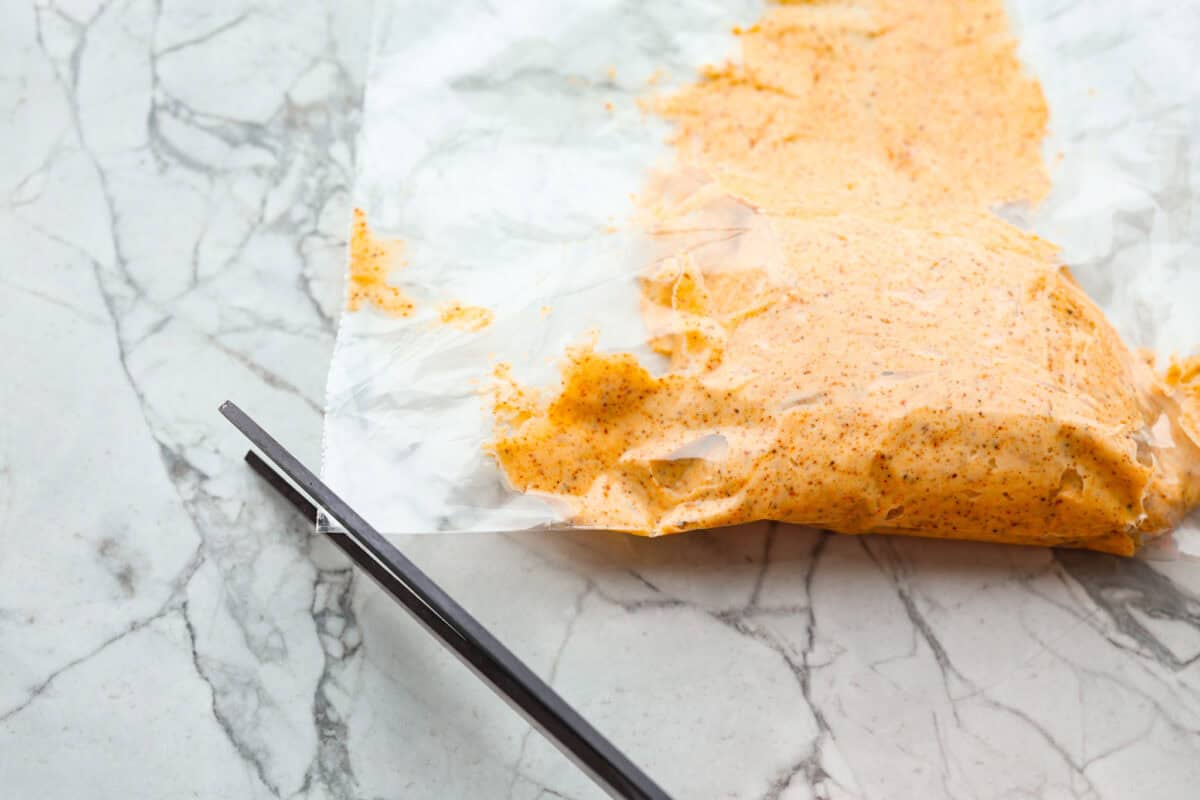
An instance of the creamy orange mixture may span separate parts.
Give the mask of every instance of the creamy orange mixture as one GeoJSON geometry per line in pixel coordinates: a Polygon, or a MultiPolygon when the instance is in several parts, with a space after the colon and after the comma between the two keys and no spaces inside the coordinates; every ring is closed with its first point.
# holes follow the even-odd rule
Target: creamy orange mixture
{"type": "Polygon", "coordinates": [[[680,168],[650,182],[644,208],[662,256],[642,278],[644,315],[653,346],[670,365],[657,374],[628,354],[601,354],[584,345],[568,354],[560,388],[537,391],[500,374],[494,455],[515,489],[560,500],[575,525],[657,534],[767,519],[822,526],[845,533],[873,531],[1082,547],[1131,554],[1143,537],[1164,531],[1199,500],[1200,370],[1196,362],[1173,365],[1162,378],[1129,350],[1060,263],[1054,245],[1006,224],[991,212],[1000,203],[1040,200],[1049,185],[1039,152],[1048,114],[1039,85],[1019,66],[1000,0],[864,0],[777,6],[741,36],[742,60],[707,70],[698,83],[652,105],[675,124],[680,168]]]}
{"type": "MultiPolygon", "coordinates": [[[[376,237],[368,224],[365,212],[355,207],[349,252],[349,288],[347,307],[348,311],[357,311],[369,304],[389,316],[410,317],[416,309],[416,305],[404,292],[402,288],[389,280],[394,266],[407,266],[403,257],[404,241],[396,239],[388,240],[376,237]]],[[[480,331],[492,323],[494,315],[490,309],[453,300],[438,305],[438,322],[470,332],[480,331]]]]}
{"type": "Polygon", "coordinates": [[[348,310],[357,311],[366,303],[389,315],[407,317],[413,313],[415,306],[399,287],[389,282],[389,275],[394,265],[404,266],[403,251],[403,242],[379,240],[373,235],[368,225],[365,213],[362,209],[355,208],[349,251],[349,293],[347,303],[348,310]]]}

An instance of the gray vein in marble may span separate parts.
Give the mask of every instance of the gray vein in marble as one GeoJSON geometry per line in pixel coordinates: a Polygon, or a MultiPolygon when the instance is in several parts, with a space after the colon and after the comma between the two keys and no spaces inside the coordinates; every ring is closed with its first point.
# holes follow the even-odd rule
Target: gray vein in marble
{"type": "Polygon", "coordinates": [[[147,618],[138,620],[132,623],[119,633],[106,639],[97,646],[80,656],[56,668],[30,690],[26,699],[14,706],[0,713],[0,725],[30,706],[50,687],[59,676],[83,664],[109,647],[166,615],[175,612],[175,608],[166,608],[147,618]]]}
{"type": "Polygon", "coordinates": [[[211,666],[206,669],[202,657],[197,651],[197,634],[189,616],[187,603],[183,602],[179,609],[191,642],[191,656],[196,673],[207,686],[211,696],[211,711],[213,717],[242,760],[251,767],[261,784],[275,797],[281,797],[280,788],[271,781],[264,764],[266,754],[249,745],[240,731],[237,720],[224,713],[219,698],[229,692],[228,682],[209,676],[212,670],[211,666]]]}
{"type": "Polygon", "coordinates": [[[324,786],[330,797],[342,800],[358,796],[348,745],[349,726],[335,694],[347,692],[350,673],[357,667],[356,658],[362,646],[361,637],[351,597],[354,584],[353,570],[347,569],[319,571],[313,591],[314,601],[313,618],[321,635],[324,664],[314,692],[312,710],[318,737],[318,749],[299,792],[304,793],[314,784],[324,786]]]}
{"type": "MultiPolygon", "coordinates": [[[[1132,560],[1112,560],[1100,561],[1072,551],[1061,551],[1056,554],[1056,560],[1085,590],[1094,603],[1108,616],[1119,631],[1130,639],[1154,661],[1176,671],[1185,669],[1200,661],[1200,653],[1182,660],[1137,620],[1136,611],[1152,619],[1177,621],[1200,630],[1200,599],[1184,591],[1144,562],[1132,560]]],[[[1119,647],[1128,646],[1114,639],[1113,644],[1119,647]]]]}

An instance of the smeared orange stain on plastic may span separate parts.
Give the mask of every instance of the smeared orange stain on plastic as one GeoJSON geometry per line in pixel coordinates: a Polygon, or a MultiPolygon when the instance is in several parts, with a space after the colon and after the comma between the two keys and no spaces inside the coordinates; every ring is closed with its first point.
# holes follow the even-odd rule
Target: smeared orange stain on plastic
{"type": "Polygon", "coordinates": [[[493,322],[494,316],[493,312],[487,307],[468,305],[455,300],[441,304],[438,308],[440,323],[468,331],[474,332],[486,328],[493,322]]]}
{"type": "Polygon", "coordinates": [[[369,305],[388,315],[399,317],[408,317],[414,312],[415,306],[400,287],[390,282],[389,277],[394,268],[405,266],[402,241],[396,240],[385,241],[375,238],[371,231],[363,209],[354,208],[350,246],[348,310],[358,312],[364,305],[369,305]]]}
{"type": "Polygon", "coordinates": [[[667,372],[655,375],[630,353],[602,354],[585,344],[567,353],[559,388],[536,390],[521,386],[506,368],[497,373],[493,402],[498,427],[490,449],[514,488],[563,501],[573,524],[656,535],[770,518],[855,533],[868,531],[1076,547],[1130,554],[1144,538],[1166,531],[1199,500],[1200,360],[1176,362],[1160,378],[1146,360],[1132,353],[1064,268],[1054,245],[1003,222],[990,209],[1003,202],[1037,202],[1050,186],[1040,154],[1048,113],[1039,84],[1020,67],[1000,0],[878,0],[777,5],[757,24],[738,31],[742,60],[706,69],[698,83],[644,104],[672,122],[680,167],[651,181],[641,202],[662,256],[641,276],[642,308],[652,347],[667,360],[667,372]]]}

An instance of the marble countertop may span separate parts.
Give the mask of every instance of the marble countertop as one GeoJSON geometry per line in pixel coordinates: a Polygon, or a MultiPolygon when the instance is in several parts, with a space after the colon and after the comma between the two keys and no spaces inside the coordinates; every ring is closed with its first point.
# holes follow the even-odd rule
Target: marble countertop
{"type": "MultiPolygon", "coordinates": [[[[235,399],[310,464],[319,456],[323,388],[337,322],[370,2],[333,3],[51,2],[12,5],[0,35],[1,152],[0,323],[5,378],[0,395],[0,794],[16,797],[592,798],[598,791],[245,470],[243,441],[216,413],[220,400],[235,399]]],[[[1120,560],[1096,554],[845,536],[765,526],[657,541],[578,534],[467,535],[401,539],[402,547],[678,798],[1192,798],[1200,781],[1200,562],[1120,560]]]]}

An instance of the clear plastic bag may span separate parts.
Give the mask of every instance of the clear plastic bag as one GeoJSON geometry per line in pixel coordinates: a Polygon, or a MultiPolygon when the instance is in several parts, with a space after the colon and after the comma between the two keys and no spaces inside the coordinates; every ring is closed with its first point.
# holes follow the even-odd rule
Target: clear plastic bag
{"type": "MultiPolygon", "coordinates": [[[[330,375],[323,469],[326,480],[380,529],[389,532],[480,531],[564,526],[572,513],[551,496],[515,493],[485,446],[495,438],[491,387],[497,364],[509,364],[521,386],[557,386],[564,352],[589,340],[597,353],[631,352],[655,374],[667,366],[648,346],[655,318],[645,314],[646,280],[667,260],[686,254],[694,261],[769,268],[780,233],[737,198],[706,196],[702,177],[682,195],[696,201],[694,225],[672,232],[634,221],[631,195],[644,192],[653,170],[670,164],[666,123],[641,111],[636,101],[654,89],[692,80],[696,67],[737,54],[730,26],[751,23],[762,11],[753,4],[715,12],[699,2],[648,7],[632,17],[613,4],[508,6],[496,18],[435,12],[404,3],[384,12],[379,20],[367,97],[357,195],[377,235],[404,239],[408,264],[394,273],[418,309],[411,318],[397,319],[370,312],[344,314],[330,375]],[[495,320],[480,331],[439,324],[439,305],[450,301],[489,308],[495,320]],[[597,16],[610,18],[614,35],[600,42],[575,32],[595,29],[597,16]]],[[[1171,5],[1135,12],[1113,1],[1083,11],[1024,1],[1011,10],[1023,58],[1045,87],[1053,117],[1046,149],[1055,188],[1035,212],[1013,206],[1000,212],[1063,245],[1065,262],[1128,342],[1166,352],[1191,350],[1200,339],[1200,320],[1186,301],[1200,276],[1194,268],[1200,216],[1194,215],[1200,81],[1189,67],[1197,20],[1171,5]]],[[[698,429],[690,441],[661,442],[645,463],[714,461],[716,450],[736,445],[733,432],[698,429]]],[[[911,370],[882,367],[885,380],[912,379],[911,370]]],[[[1005,313],[1005,298],[996,294],[996,315],[1005,313]]],[[[871,509],[885,519],[898,506],[871,509]]]]}

